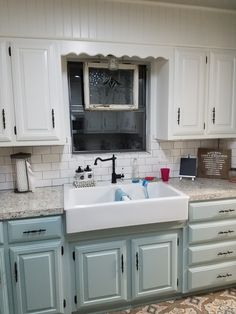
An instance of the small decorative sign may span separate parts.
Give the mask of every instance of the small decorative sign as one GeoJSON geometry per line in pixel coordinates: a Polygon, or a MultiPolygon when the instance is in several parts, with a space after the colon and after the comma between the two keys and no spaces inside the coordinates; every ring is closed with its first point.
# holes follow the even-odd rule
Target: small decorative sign
{"type": "Polygon", "coordinates": [[[198,177],[207,178],[229,179],[229,172],[231,165],[231,150],[221,149],[217,149],[199,148],[198,151],[198,177]]]}

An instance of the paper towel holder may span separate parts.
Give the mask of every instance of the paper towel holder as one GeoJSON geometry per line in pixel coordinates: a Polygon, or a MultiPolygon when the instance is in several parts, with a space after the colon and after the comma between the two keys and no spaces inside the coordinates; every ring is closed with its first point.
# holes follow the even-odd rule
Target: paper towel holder
{"type": "Polygon", "coordinates": [[[21,153],[12,154],[10,155],[11,159],[15,159],[16,160],[15,171],[16,178],[15,183],[15,187],[14,191],[17,193],[23,193],[28,192],[31,190],[30,187],[29,177],[27,169],[27,162],[31,155],[30,153],[25,153],[19,152],[21,153]]]}

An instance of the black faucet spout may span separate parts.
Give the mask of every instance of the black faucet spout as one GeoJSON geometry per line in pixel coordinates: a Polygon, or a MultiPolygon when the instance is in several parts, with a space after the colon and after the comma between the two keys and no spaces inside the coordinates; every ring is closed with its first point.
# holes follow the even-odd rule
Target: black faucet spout
{"type": "Polygon", "coordinates": [[[123,178],[125,176],[122,174],[116,174],[115,169],[115,160],[118,158],[113,154],[111,158],[101,159],[103,158],[97,157],[95,160],[94,165],[97,165],[97,161],[100,160],[102,162],[108,161],[112,161],[112,170],[111,183],[117,183],[117,179],[119,178],[123,178]]]}

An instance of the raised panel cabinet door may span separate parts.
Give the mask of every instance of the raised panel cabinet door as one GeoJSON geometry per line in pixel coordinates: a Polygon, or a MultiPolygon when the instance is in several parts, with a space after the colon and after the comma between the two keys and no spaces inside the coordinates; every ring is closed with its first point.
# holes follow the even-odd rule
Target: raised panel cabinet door
{"type": "Polygon", "coordinates": [[[11,46],[12,58],[12,67],[13,85],[17,135],[17,140],[29,141],[32,140],[60,140],[60,134],[59,130],[62,126],[59,122],[60,112],[59,114],[61,97],[60,96],[58,66],[59,68],[58,57],[56,50],[56,46],[52,43],[44,41],[19,41],[12,42],[11,46]]]}
{"type": "Polygon", "coordinates": [[[4,252],[3,248],[0,248],[0,314],[10,314],[8,304],[8,300],[7,285],[5,269],[4,256],[4,252]]]}
{"type": "Polygon", "coordinates": [[[0,147],[2,142],[8,142],[12,140],[13,128],[13,117],[14,117],[12,97],[12,92],[11,71],[10,58],[8,50],[9,46],[8,42],[0,40],[0,147]]]}
{"type": "Polygon", "coordinates": [[[142,297],[169,293],[177,291],[177,266],[178,262],[177,255],[177,245],[178,233],[170,233],[170,234],[134,239],[132,241],[132,271],[133,279],[132,283],[133,297],[138,298],[142,297]]]}
{"type": "Polygon", "coordinates": [[[236,52],[212,51],[210,54],[210,70],[209,87],[209,91],[208,124],[208,133],[213,134],[236,134],[236,93],[235,89],[236,83],[236,52]]]}
{"type": "Polygon", "coordinates": [[[51,243],[29,245],[14,247],[10,247],[10,254],[13,290],[15,302],[15,310],[17,314],[56,314],[63,313],[63,294],[62,277],[61,244],[59,240],[51,243]]]}
{"type": "Polygon", "coordinates": [[[77,307],[93,306],[122,301],[127,299],[127,286],[126,251],[126,241],[114,241],[98,244],[82,246],[75,246],[75,265],[76,279],[77,303],[77,307]]]}
{"type": "Polygon", "coordinates": [[[175,63],[174,86],[174,96],[173,131],[173,135],[203,135],[205,131],[204,128],[204,112],[205,104],[206,82],[207,67],[206,60],[207,53],[203,50],[197,49],[175,49],[175,63]]]}

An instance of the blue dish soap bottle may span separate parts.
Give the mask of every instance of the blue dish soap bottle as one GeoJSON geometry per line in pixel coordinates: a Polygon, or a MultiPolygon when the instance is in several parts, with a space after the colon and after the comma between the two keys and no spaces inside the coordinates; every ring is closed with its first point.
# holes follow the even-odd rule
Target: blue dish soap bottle
{"type": "Polygon", "coordinates": [[[138,163],[137,158],[134,158],[132,164],[132,172],[131,177],[132,183],[138,183],[139,181],[138,165],[138,163]]]}

